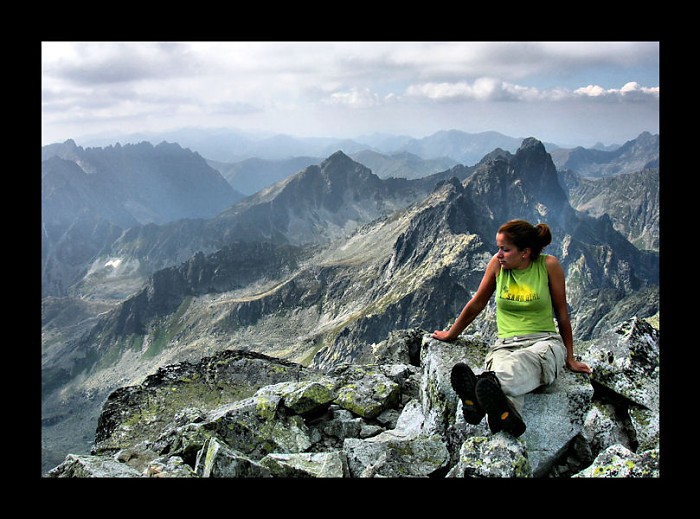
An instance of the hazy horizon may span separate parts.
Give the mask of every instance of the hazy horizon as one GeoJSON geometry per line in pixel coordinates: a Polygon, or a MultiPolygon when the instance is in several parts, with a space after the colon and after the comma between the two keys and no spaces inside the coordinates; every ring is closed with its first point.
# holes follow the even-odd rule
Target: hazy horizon
{"type": "Polygon", "coordinates": [[[562,146],[620,145],[644,132],[659,133],[659,42],[42,42],[42,145],[72,140],[107,139],[135,133],[157,133],[196,128],[223,128],[249,133],[283,134],[298,137],[354,138],[375,134],[404,135],[419,139],[443,130],[460,130],[471,134],[494,131],[510,137],[533,137],[562,146]]]}

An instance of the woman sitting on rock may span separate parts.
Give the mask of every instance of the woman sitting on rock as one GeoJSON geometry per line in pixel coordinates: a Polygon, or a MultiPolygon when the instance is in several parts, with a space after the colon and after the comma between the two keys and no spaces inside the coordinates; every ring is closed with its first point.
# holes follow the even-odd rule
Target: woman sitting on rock
{"type": "Polygon", "coordinates": [[[548,224],[540,223],[535,226],[524,220],[511,220],[500,227],[496,236],[498,251],[490,260],[477,292],[466,305],[449,331],[435,331],[431,337],[444,341],[454,341],[486,306],[492,294],[496,293],[496,320],[498,338],[485,358],[485,370],[478,377],[466,363],[458,363],[452,369],[451,384],[463,403],[463,414],[468,423],[476,425],[486,416],[491,432],[506,431],[517,437],[527,429],[521,415],[525,394],[540,386],[552,383],[560,373],[564,365],[574,372],[592,373],[590,367],[574,358],[572,329],[567,308],[564,271],[556,257],[540,252],[553,240],[548,224]],[[553,314],[558,322],[558,332],[555,326],[553,314]]]}

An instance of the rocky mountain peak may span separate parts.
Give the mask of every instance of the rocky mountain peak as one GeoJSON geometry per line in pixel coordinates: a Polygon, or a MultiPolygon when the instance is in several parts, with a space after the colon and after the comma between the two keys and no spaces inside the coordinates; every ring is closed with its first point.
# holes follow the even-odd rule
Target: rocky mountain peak
{"type": "Polygon", "coordinates": [[[550,215],[558,215],[567,205],[566,195],[559,183],[555,166],[550,155],[539,140],[527,137],[514,155],[506,152],[493,152],[488,160],[484,159],[478,165],[474,173],[465,183],[474,207],[480,207],[480,211],[475,211],[474,218],[482,221],[486,228],[490,228],[494,222],[502,222],[517,216],[534,221],[538,221],[550,215]]]}
{"type": "Polygon", "coordinates": [[[327,181],[331,182],[335,181],[344,184],[342,187],[348,187],[348,183],[359,180],[366,181],[370,181],[376,185],[380,179],[375,175],[365,166],[357,162],[341,151],[337,151],[320,163],[320,173],[327,181]]]}
{"type": "Polygon", "coordinates": [[[583,353],[583,359],[595,368],[591,377],[564,370],[554,383],[526,395],[523,416],[528,428],[518,439],[505,432],[490,433],[485,420],[474,426],[463,421],[462,403],[449,382],[451,367],[463,361],[481,370],[489,345],[475,336],[464,336],[452,343],[439,342],[420,329],[398,330],[376,345],[368,362],[343,363],[327,373],[252,352],[227,350],[194,363],[184,362],[163,366],[140,385],[121,387],[110,394],[101,412],[91,455],[67,455],[65,461],[48,472],[46,477],[297,477],[368,478],[377,477],[478,478],[659,477],[659,332],[636,317],[620,325],[583,353]]]}
{"type": "Polygon", "coordinates": [[[344,164],[355,163],[352,159],[341,150],[338,150],[332,154],[327,158],[321,162],[321,167],[326,168],[334,164],[339,166],[344,164]]]}
{"type": "Polygon", "coordinates": [[[56,143],[42,147],[42,161],[47,160],[52,157],[57,157],[68,160],[74,160],[77,156],[78,152],[83,149],[77,146],[74,140],[69,139],[61,143],[56,143]]]}
{"type": "Polygon", "coordinates": [[[617,176],[621,174],[638,172],[648,168],[659,167],[659,135],[643,132],[636,138],[627,142],[613,150],[597,149],[587,149],[580,147],[569,149],[556,150],[551,153],[557,169],[565,171],[570,170],[583,177],[594,178],[617,176]]]}
{"type": "Polygon", "coordinates": [[[541,141],[533,137],[528,137],[523,140],[521,145],[516,154],[524,153],[530,151],[536,153],[540,155],[545,155],[546,151],[544,146],[541,141]]]}

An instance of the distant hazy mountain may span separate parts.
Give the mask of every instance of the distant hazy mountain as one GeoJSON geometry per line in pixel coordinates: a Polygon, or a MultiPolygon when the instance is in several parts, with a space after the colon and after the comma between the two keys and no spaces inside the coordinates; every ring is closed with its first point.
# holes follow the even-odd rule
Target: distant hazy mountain
{"type": "Polygon", "coordinates": [[[146,140],[152,142],[175,142],[198,153],[209,160],[226,163],[233,163],[252,158],[271,160],[283,160],[303,156],[326,157],[341,148],[347,154],[372,147],[349,139],[309,137],[303,138],[280,134],[259,134],[227,129],[182,129],[177,131],[130,134],[109,138],[92,138],[84,139],[83,144],[93,146],[103,146],[117,142],[126,143],[137,143],[146,140]]]}
{"type": "Polygon", "coordinates": [[[65,295],[65,291],[81,274],[86,262],[116,238],[123,230],[138,224],[163,223],[185,218],[210,218],[242,198],[217,171],[207,165],[202,157],[175,144],[162,143],[156,146],[148,143],[102,148],[81,148],[70,140],[60,144],[44,147],[42,153],[42,291],[54,295],[65,295]]]}
{"type": "Polygon", "coordinates": [[[631,173],[626,173],[604,178],[584,178],[570,171],[560,172],[561,181],[565,188],[572,207],[595,217],[607,216],[612,222],[613,226],[638,248],[659,251],[660,241],[660,181],[659,170],[655,168],[631,173]]]}
{"type": "Polygon", "coordinates": [[[300,156],[287,159],[277,159],[250,158],[239,162],[227,163],[208,160],[208,164],[219,171],[234,189],[246,195],[251,195],[282,180],[295,173],[311,165],[320,163],[323,158],[300,156]]]}
{"type": "MultiPolygon", "coordinates": [[[[233,163],[252,158],[271,160],[284,160],[296,157],[326,157],[339,149],[349,156],[366,149],[388,155],[404,152],[408,152],[427,160],[448,158],[457,163],[471,166],[496,147],[511,152],[516,152],[523,138],[509,137],[494,131],[475,133],[453,130],[440,131],[422,138],[412,138],[407,136],[367,135],[353,139],[306,137],[296,137],[282,134],[268,135],[224,129],[184,129],[170,132],[143,133],[106,138],[89,138],[82,141],[82,145],[103,146],[117,142],[126,143],[136,143],[145,140],[152,142],[176,142],[197,152],[208,160],[226,163],[233,163]]],[[[554,144],[545,143],[546,150],[551,151],[559,148],[554,144]]]]}
{"type": "Polygon", "coordinates": [[[485,132],[473,134],[457,130],[444,130],[420,139],[415,139],[405,144],[402,149],[424,158],[449,157],[460,163],[472,166],[497,147],[512,152],[518,149],[523,139],[510,137],[494,132],[485,132]]]}
{"type": "MultiPolygon", "coordinates": [[[[209,165],[218,170],[227,181],[238,191],[247,195],[251,195],[280,181],[311,165],[320,163],[323,159],[315,157],[292,157],[294,158],[277,160],[269,159],[253,158],[233,163],[225,163],[213,161],[207,161],[209,165]]],[[[381,178],[387,178],[391,177],[413,179],[424,177],[447,170],[458,163],[450,158],[436,159],[423,159],[413,154],[406,152],[401,152],[391,155],[386,155],[367,149],[348,155],[353,159],[367,167],[376,175],[381,178]]]]}
{"type": "Polygon", "coordinates": [[[439,172],[444,171],[456,165],[458,162],[450,158],[423,159],[416,155],[409,152],[399,152],[389,155],[383,154],[370,150],[364,150],[350,155],[355,160],[371,169],[373,173],[382,178],[387,178],[391,177],[412,179],[424,177],[439,172]]]}
{"type": "MultiPolygon", "coordinates": [[[[105,202],[110,206],[115,202],[138,223],[162,223],[182,218],[204,218],[213,216],[241,198],[241,194],[236,192],[215,169],[211,168],[201,156],[176,144],[163,142],[155,146],[147,142],[123,145],[118,144],[104,148],[81,148],[70,140],[60,145],[47,146],[42,149],[42,162],[54,158],[50,168],[42,170],[42,180],[48,183],[52,182],[57,169],[56,161],[67,161],[66,168],[77,165],[86,177],[91,177],[85,184],[91,190],[86,195],[85,203],[98,208],[105,202]]],[[[60,198],[57,185],[50,190],[42,188],[42,196],[47,203],[54,198],[60,198]]],[[[83,182],[83,177],[64,176],[64,182],[73,185],[83,182]]],[[[73,204],[66,210],[81,211],[80,204],[73,204]]],[[[50,213],[51,218],[58,216],[50,213]]]]}
{"type": "Polygon", "coordinates": [[[320,245],[349,235],[359,227],[418,201],[427,195],[439,181],[455,176],[461,180],[467,177],[471,170],[460,165],[445,171],[419,179],[381,179],[364,166],[339,151],[318,164],[312,165],[238,202],[209,220],[182,220],[159,226],[136,226],[123,233],[102,256],[102,264],[117,258],[125,262],[137,260],[145,274],[180,262],[198,251],[212,252],[238,241],[260,241],[301,246],[320,245]]]}
{"type": "Polygon", "coordinates": [[[637,138],[629,141],[616,149],[608,150],[578,147],[571,149],[562,149],[551,151],[552,159],[559,170],[570,170],[583,177],[597,178],[635,172],[650,168],[658,168],[660,151],[659,138],[658,134],[653,135],[648,132],[642,132],[637,138]]]}

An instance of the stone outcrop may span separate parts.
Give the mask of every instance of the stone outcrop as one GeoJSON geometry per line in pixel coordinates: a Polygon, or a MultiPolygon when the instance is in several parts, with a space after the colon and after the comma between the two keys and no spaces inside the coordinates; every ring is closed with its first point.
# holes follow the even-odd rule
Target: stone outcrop
{"type": "Polygon", "coordinates": [[[480,373],[488,345],[474,336],[463,336],[453,343],[438,342],[419,329],[401,330],[373,348],[375,363],[348,364],[323,372],[251,352],[225,351],[194,364],[182,363],[162,368],[140,385],[116,390],[105,403],[91,455],[71,455],[46,475],[50,477],[315,477],[327,478],[404,477],[516,477],[659,477],[658,391],[659,330],[636,318],[623,323],[597,342],[581,346],[580,356],[594,368],[592,376],[565,371],[555,383],[527,395],[523,415],[528,429],[518,439],[505,432],[491,434],[484,419],[478,426],[465,423],[460,402],[449,382],[451,368],[457,361],[466,361],[480,373]]]}

